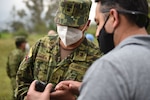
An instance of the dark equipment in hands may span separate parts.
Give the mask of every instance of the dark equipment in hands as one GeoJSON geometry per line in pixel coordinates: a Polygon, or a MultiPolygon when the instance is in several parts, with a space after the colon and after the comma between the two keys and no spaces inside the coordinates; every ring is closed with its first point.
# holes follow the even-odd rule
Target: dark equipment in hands
{"type": "MultiPolygon", "coordinates": [[[[43,82],[39,81],[36,81],[35,86],[35,90],[41,92],[43,92],[44,91],[47,84],[43,82]]],[[[54,92],[55,91],[54,88],[55,87],[53,87],[50,92],[54,92]]]]}

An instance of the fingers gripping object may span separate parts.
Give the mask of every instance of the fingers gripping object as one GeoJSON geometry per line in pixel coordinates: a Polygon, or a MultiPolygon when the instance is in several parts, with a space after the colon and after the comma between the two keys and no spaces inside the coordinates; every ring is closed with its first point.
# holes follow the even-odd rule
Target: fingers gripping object
{"type": "MultiPolygon", "coordinates": [[[[41,81],[36,81],[35,86],[35,90],[39,92],[43,92],[44,91],[46,86],[47,86],[47,84],[41,81]]],[[[55,87],[53,87],[50,92],[50,93],[55,91],[55,88],[54,90],[55,87]]]]}

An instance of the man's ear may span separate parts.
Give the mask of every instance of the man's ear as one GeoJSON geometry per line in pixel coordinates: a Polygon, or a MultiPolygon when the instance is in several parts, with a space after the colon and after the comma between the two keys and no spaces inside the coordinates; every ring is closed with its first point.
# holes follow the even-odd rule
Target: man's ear
{"type": "Polygon", "coordinates": [[[116,28],[118,26],[119,22],[119,15],[116,9],[111,9],[110,11],[110,15],[114,16],[113,17],[113,27],[116,28]]]}
{"type": "Polygon", "coordinates": [[[88,20],[84,26],[82,30],[83,32],[87,30],[89,28],[91,21],[92,20],[88,20]]]}
{"type": "Polygon", "coordinates": [[[88,20],[87,23],[87,27],[89,27],[91,22],[91,20],[88,20]]]}

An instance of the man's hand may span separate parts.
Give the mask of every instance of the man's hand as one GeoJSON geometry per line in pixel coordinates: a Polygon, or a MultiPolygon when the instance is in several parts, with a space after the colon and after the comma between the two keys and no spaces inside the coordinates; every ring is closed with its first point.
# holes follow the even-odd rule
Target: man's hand
{"type": "Polygon", "coordinates": [[[50,97],[51,99],[52,100],[76,100],[76,95],[80,94],[79,93],[79,91],[78,90],[81,84],[81,82],[73,81],[63,81],[59,83],[55,88],[55,92],[52,92],[50,97]]]}
{"type": "Polygon", "coordinates": [[[79,89],[81,85],[81,82],[69,80],[70,81],[63,81],[58,84],[57,85],[55,88],[55,90],[64,90],[66,86],[67,88],[68,86],[69,91],[73,93],[75,95],[79,95],[79,89]]]}
{"type": "Polygon", "coordinates": [[[47,84],[47,85],[44,91],[42,92],[37,92],[35,89],[35,82],[37,81],[33,81],[30,86],[26,97],[27,100],[50,100],[50,91],[52,88],[52,84],[47,84]]]}

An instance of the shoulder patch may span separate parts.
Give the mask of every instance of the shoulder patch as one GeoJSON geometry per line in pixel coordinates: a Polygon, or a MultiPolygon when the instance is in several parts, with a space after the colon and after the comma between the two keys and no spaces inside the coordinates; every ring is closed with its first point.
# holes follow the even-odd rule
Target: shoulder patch
{"type": "Polygon", "coordinates": [[[32,56],[32,49],[31,47],[28,53],[25,58],[25,62],[26,61],[32,56]]]}
{"type": "Polygon", "coordinates": [[[32,55],[32,47],[29,51],[28,56],[29,59],[32,55]]]}

